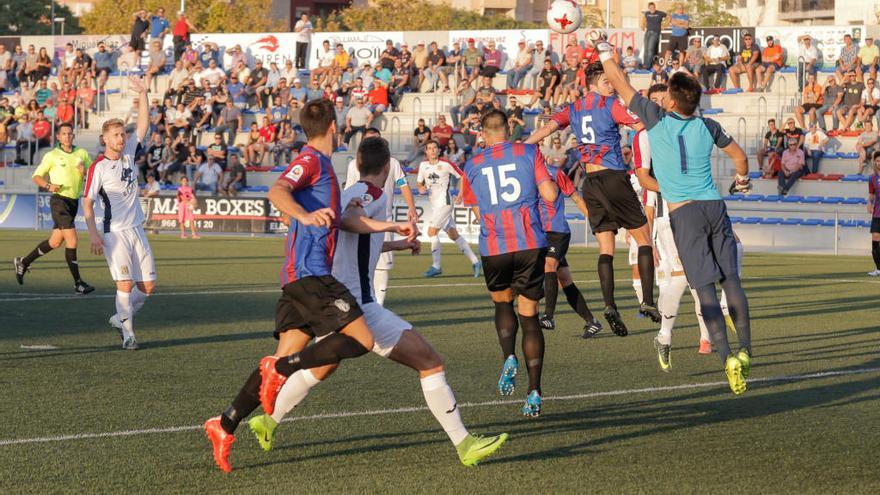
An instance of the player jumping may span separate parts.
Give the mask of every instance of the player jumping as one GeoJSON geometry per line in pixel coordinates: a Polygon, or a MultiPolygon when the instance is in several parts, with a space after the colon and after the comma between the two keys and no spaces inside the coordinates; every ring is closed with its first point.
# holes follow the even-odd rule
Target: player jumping
{"type": "Polygon", "coordinates": [[[138,349],[133,323],[134,316],[144,305],[148,297],[155,289],[156,273],[152,251],[143,228],[144,216],[139,200],[138,171],[135,161],[136,150],[147,134],[150,125],[148,91],[142,79],[130,77],[130,87],[137,95],[139,102],[138,115],[134,134],[127,137],[122,119],[110,119],[102,125],[102,135],[106,148],[104,154],[98,157],[89,169],[82,203],[92,252],[97,255],[104,254],[112,277],[116,283],[116,312],[110,319],[110,324],[119,331],[123,349],[132,350],[138,349]],[[94,202],[100,200],[103,206],[103,225],[99,232],[95,219],[94,202]]]}
{"type": "Polygon", "coordinates": [[[526,142],[537,143],[554,132],[570,125],[580,143],[581,163],[585,167],[586,177],[583,188],[583,197],[588,209],[591,228],[599,243],[598,273],[605,306],[604,315],[614,333],[625,337],[629,332],[618,312],[614,297],[614,281],[613,258],[615,247],[615,236],[619,228],[627,229],[638,244],[638,264],[643,292],[639,312],[656,322],[660,322],[660,314],[655,305],[653,292],[654,278],[654,264],[650,230],[640,203],[630,183],[621,152],[619,125],[638,126],[638,121],[618,100],[600,65],[596,63],[587,69],[586,78],[589,93],[553,116],[547,124],[533,133],[526,142]]]}
{"type": "Polygon", "coordinates": [[[613,47],[604,40],[596,44],[608,81],[646,127],[654,156],[679,158],[659,160],[652,165],[661,193],[668,203],[671,229],[687,280],[698,296],[704,318],[712,340],[722,360],[731,390],[736,394],[745,393],[747,386],[745,380],[750,372],[751,336],[748,304],[737,270],[737,249],[731,224],[724,202],[713,181],[711,170],[711,154],[716,145],[730,157],[736,168],[735,188],[746,192],[750,186],[747,155],[719,124],[711,119],[694,116],[702,94],[700,83],[694,78],[684,73],[673,74],[668,83],[668,97],[663,108],[637,93],[627,81],[625,74],[613,61],[613,47]],[[720,283],[727,296],[730,312],[736,328],[740,346],[736,354],[731,354],[723,316],[716,291],[715,281],[720,283]]]}
{"type": "MultiPolygon", "coordinates": [[[[336,133],[334,106],[327,100],[314,100],[305,104],[301,113],[301,124],[309,142],[280,176],[270,189],[268,198],[279,211],[291,219],[286,244],[286,255],[281,272],[282,295],[276,307],[276,325],[275,336],[279,341],[275,355],[262,358],[230,405],[221,415],[207,419],[204,430],[212,443],[215,462],[225,472],[231,471],[229,456],[235,430],[242,420],[262,404],[266,413],[273,414],[276,396],[287,379],[298,370],[315,368],[366,354],[375,344],[360,307],[347,288],[331,275],[341,210],[339,184],[330,158],[336,133]],[[314,344],[304,349],[303,338],[321,338],[314,344]],[[310,333],[289,332],[297,328],[310,333]]],[[[409,224],[396,224],[394,232],[411,237],[415,233],[409,224]]]]}
{"type": "MultiPolygon", "coordinates": [[[[462,464],[471,466],[496,451],[506,440],[507,434],[486,438],[476,437],[470,434],[462,422],[454,395],[447,382],[442,358],[420,333],[416,332],[411,325],[377,303],[371,278],[383,251],[410,249],[417,255],[420,245],[417,239],[392,241],[386,240],[383,234],[369,233],[388,226],[387,202],[392,198],[378,188],[384,185],[391,171],[389,164],[390,153],[387,142],[379,137],[366,137],[359,146],[357,160],[361,181],[352,183],[342,194],[342,204],[351,204],[353,200],[360,202],[362,206],[349,208],[343,215],[337,250],[333,266],[333,275],[348,288],[360,304],[375,341],[372,352],[418,371],[424,397],[428,407],[456,447],[462,464]]],[[[299,370],[287,381],[278,396],[272,416],[265,414],[251,419],[248,423],[265,451],[271,450],[276,427],[285,415],[305,399],[310,389],[325,379],[336,369],[336,364],[310,370],[299,370]]],[[[311,337],[300,329],[292,333],[302,333],[300,340],[303,346],[311,337]]]]}
{"type": "Polygon", "coordinates": [[[522,347],[529,378],[529,392],[521,413],[536,418],[541,412],[541,375],[543,366],[544,340],[537,313],[538,302],[543,296],[547,241],[540,222],[539,198],[554,204],[559,191],[549,174],[542,155],[535,145],[507,142],[508,122],[504,112],[492,109],[481,117],[482,133],[488,148],[470,159],[465,165],[465,178],[462,182],[465,204],[476,207],[481,227],[479,245],[487,287],[495,306],[495,324],[504,361],[498,387],[501,395],[513,394],[518,366],[515,349],[518,326],[513,304],[516,297],[519,323],[523,328],[522,347]]]}
{"type": "MultiPolygon", "coordinates": [[[[417,182],[420,193],[428,193],[432,209],[432,215],[428,225],[427,233],[431,244],[432,264],[424,275],[428,277],[435,277],[442,274],[441,260],[441,247],[438,233],[442,230],[453,240],[472,265],[474,277],[480,277],[481,264],[466,240],[460,236],[455,226],[455,221],[453,217],[453,200],[450,190],[451,177],[461,179],[462,174],[458,167],[446,160],[440,158],[440,147],[436,141],[431,140],[427,142],[425,151],[427,159],[420,164],[417,178],[417,182]]],[[[461,191],[455,199],[456,204],[460,203],[461,191]]]]}
{"type": "Polygon", "coordinates": [[[77,257],[77,238],[75,220],[78,209],[79,199],[83,192],[83,179],[92,162],[87,151],[73,144],[74,135],[72,125],[64,123],[60,125],[56,134],[58,145],[43,156],[40,164],[34,172],[32,179],[39,189],[52,193],[50,200],[50,208],[54,226],[49,238],[43,241],[25,257],[17,257],[13,260],[17,282],[23,286],[25,273],[36,259],[65,244],[65,258],[70,272],[74,280],[75,294],[86,295],[95,289],[81,279],[77,257]]]}

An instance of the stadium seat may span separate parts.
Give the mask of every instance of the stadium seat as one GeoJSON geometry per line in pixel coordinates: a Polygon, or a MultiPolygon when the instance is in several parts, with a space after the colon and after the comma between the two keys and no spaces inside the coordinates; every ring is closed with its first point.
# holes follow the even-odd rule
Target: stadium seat
{"type": "Polygon", "coordinates": [[[736,216],[732,216],[730,217],[731,223],[738,224],[736,223],[741,223],[743,219],[743,217],[736,216]]]}
{"type": "Polygon", "coordinates": [[[782,223],[783,219],[780,217],[769,217],[760,220],[760,224],[765,225],[777,225],[782,223]]]}
{"type": "Polygon", "coordinates": [[[818,204],[822,200],[822,196],[808,196],[803,198],[801,202],[805,203],[806,204],[818,204]]]}
{"type": "Polygon", "coordinates": [[[859,226],[859,221],[857,220],[839,220],[839,225],[846,228],[857,227],[859,226]]]}
{"type": "Polygon", "coordinates": [[[766,195],[763,200],[763,201],[768,202],[776,202],[780,201],[783,197],[779,195],[766,195]]]}
{"type": "Polygon", "coordinates": [[[803,176],[802,176],[800,180],[818,180],[824,177],[820,174],[816,173],[811,173],[803,176]]]}
{"type": "Polygon", "coordinates": [[[760,194],[751,194],[743,196],[742,201],[753,202],[762,201],[764,198],[764,196],[760,194]]]}
{"type": "Polygon", "coordinates": [[[651,74],[651,70],[639,69],[632,72],[635,74],[647,75],[651,74]]]}
{"type": "Polygon", "coordinates": [[[790,66],[786,66],[781,68],[776,72],[781,73],[796,73],[797,71],[796,67],[790,66]]]}
{"type": "Polygon", "coordinates": [[[834,227],[835,225],[835,220],[833,219],[828,219],[822,221],[821,225],[827,227],[834,227]]]}
{"type": "Polygon", "coordinates": [[[829,181],[839,181],[843,179],[844,175],[842,174],[825,174],[822,180],[829,181]]]}
{"type": "Polygon", "coordinates": [[[867,177],[859,174],[851,174],[843,177],[841,180],[845,182],[856,182],[867,181],[867,177]]]}
{"type": "Polygon", "coordinates": [[[821,226],[823,222],[823,220],[819,219],[806,219],[802,221],[802,225],[807,226],[821,226]]]}
{"type": "Polygon", "coordinates": [[[836,204],[841,203],[844,199],[843,197],[837,196],[829,196],[821,199],[820,202],[822,204],[836,204]]]}
{"type": "Polygon", "coordinates": [[[800,218],[787,218],[780,223],[783,225],[800,225],[802,224],[804,220],[800,218]]]}
{"type": "Polygon", "coordinates": [[[867,200],[864,198],[857,197],[853,197],[851,198],[847,198],[842,201],[842,204],[847,205],[852,205],[867,204],[867,200]]]}
{"type": "Polygon", "coordinates": [[[870,228],[871,224],[871,222],[866,220],[862,220],[858,221],[858,226],[861,228],[870,228]]]}
{"type": "Polygon", "coordinates": [[[803,200],[803,196],[797,195],[788,195],[790,196],[785,196],[781,201],[784,203],[797,203],[802,201],[803,200]]]}
{"type": "Polygon", "coordinates": [[[729,201],[738,201],[742,200],[744,196],[741,194],[737,194],[733,195],[724,196],[722,200],[729,201]]]}
{"type": "Polygon", "coordinates": [[[286,168],[282,166],[278,166],[271,169],[271,172],[283,172],[285,169],[286,168]]]}
{"type": "Polygon", "coordinates": [[[710,115],[723,113],[725,111],[721,108],[707,108],[709,109],[705,109],[702,111],[703,115],[710,115]]]}
{"type": "Polygon", "coordinates": [[[582,214],[578,213],[567,213],[565,216],[566,220],[579,221],[583,221],[586,219],[585,218],[582,214]]]}
{"type": "Polygon", "coordinates": [[[747,225],[751,225],[758,224],[762,221],[760,217],[747,217],[743,219],[741,223],[747,225]]]}
{"type": "Polygon", "coordinates": [[[752,179],[760,179],[763,175],[763,173],[759,171],[755,171],[757,172],[751,172],[749,173],[749,177],[752,179]]]}
{"type": "MultiPolygon", "coordinates": [[[[836,158],[843,159],[857,159],[858,157],[858,153],[856,152],[839,152],[836,154],[836,158]]],[[[832,158],[834,157],[829,157],[832,158]]]]}
{"type": "Polygon", "coordinates": [[[721,94],[738,94],[743,92],[743,88],[731,88],[729,89],[723,90],[721,94]]]}

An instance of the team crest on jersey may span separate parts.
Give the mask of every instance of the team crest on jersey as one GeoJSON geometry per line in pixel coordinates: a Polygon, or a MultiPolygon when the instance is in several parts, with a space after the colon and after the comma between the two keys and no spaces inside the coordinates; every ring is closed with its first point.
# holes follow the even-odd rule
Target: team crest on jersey
{"type": "Polygon", "coordinates": [[[129,275],[129,268],[127,265],[124,265],[120,266],[120,271],[122,275],[127,276],[129,275]]]}
{"type": "Polygon", "coordinates": [[[125,190],[124,194],[127,196],[132,193],[132,192],[135,187],[136,178],[134,176],[132,168],[126,166],[122,168],[121,180],[125,185],[125,190]]]}
{"type": "Polygon", "coordinates": [[[373,201],[373,197],[370,193],[366,193],[362,196],[361,200],[362,199],[363,206],[365,206],[369,204],[373,201]]]}
{"type": "Polygon", "coordinates": [[[346,313],[351,309],[349,304],[345,301],[341,299],[335,299],[334,304],[341,312],[346,313]]]}
{"type": "MultiPolygon", "coordinates": [[[[304,170],[301,165],[295,165],[286,175],[286,177],[291,180],[296,182],[303,176],[304,170]]],[[[304,159],[310,158],[307,155],[304,159]]]]}

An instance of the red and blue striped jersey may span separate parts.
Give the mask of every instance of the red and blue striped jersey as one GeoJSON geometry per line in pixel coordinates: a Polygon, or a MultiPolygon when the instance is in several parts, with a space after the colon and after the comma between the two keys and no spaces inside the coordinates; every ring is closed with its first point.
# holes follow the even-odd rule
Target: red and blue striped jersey
{"type": "Polygon", "coordinates": [[[574,185],[566,174],[558,167],[547,165],[548,173],[557,185],[559,189],[559,193],[555,201],[551,203],[540,197],[539,208],[541,221],[544,232],[570,233],[570,228],[565,217],[564,202],[566,197],[569,197],[576,192],[574,185]]]}
{"type": "Polygon", "coordinates": [[[340,212],[340,188],[330,158],[310,146],[305,146],[278,179],[293,186],[293,199],[304,209],[309,212],[324,208],[331,208],[336,214],[331,227],[306,226],[291,218],[286,244],[286,254],[281,273],[281,286],[306,277],[330,275],[337,241],[340,212]]]}
{"type": "Polygon", "coordinates": [[[880,174],[874,172],[869,178],[868,186],[869,190],[869,195],[874,195],[874,201],[872,207],[872,218],[876,218],[880,217],[880,174]]]}
{"type": "Polygon", "coordinates": [[[590,93],[570,104],[551,118],[563,129],[570,126],[578,141],[582,164],[595,164],[614,170],[627,170],[622,155],[620,144],[621,140],[619,124],[631,126],[639,122],[638,118],[628,111],[616,96],[602,96],[594,92],[590,93]]]}
{"type": "Polygon", "coordinates": [[[546,238],[540,222],[538,184],[551,179],[542,155],[535,145],[519,143],[502,142],[494,145],[482,152],[473,156],[465,165],[462,183],[464,201],[467,206],[479,206],[481,227],[478,247],[483,257],[546,247],[546,238]]]}

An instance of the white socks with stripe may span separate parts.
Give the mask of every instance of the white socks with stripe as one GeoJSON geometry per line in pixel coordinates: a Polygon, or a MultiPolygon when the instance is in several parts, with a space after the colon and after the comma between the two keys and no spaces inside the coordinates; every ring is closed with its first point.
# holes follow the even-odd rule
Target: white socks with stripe
{"type": "Polygon", "coordinates": [[[286,381],[279,393],[275,403],[275,407],[272,417],[279,424],[286,414],[304,400],[311,388],[321,382],[313,375],[309,369],[297,371],[286,381]]]}
{"type": "Polygon", "coordinates": [[[375,302],[382,306],[383,306],[387,291],[389,280],[390,270],[380,269],[375,269],[373,276],[373,284],[375,291],[375,302]]]}
{"type": "Polygon", "coordinates": [[[118,319],[122,326],[123,340],[133,336],[134,336],[133,327],[133,313],[130,293],[124,292],[117,290],[115,302],[116,306],[118,319]]]}
{"type": "Polygon", "coordinates": [[[434,236],[429,238],[431,245],[432,262],[432,266],[437,269],[441,269],[441,246],[439,236],[434,236]]]}
{"type": "Polygon", "coordinates": [[[478,259],[468,242],[464,238],[460,236],[454,241],[459,248],[462,252],[470,261],[472,265],[477,263],[478,259]]]}
{"type": "Polygon", "coordinates": [[[420,379],[424,397],[429,409],[440,424],[454,445],[458,445],[470,434],[462,422],[455,397],[446,380],[444,372],[440,372],[420,379]]]}
{"type": "Polygon", "coordinates": [[[672,332],[680,305],[680,300],[687,286],[687,281],[684,275],[676,275],[678,276],[665,277],[660,281],[659,292],[658,308],[663,317],[661,323],[661,328],[658,334],[658,340],[661,345],[671,345],[672,332]]]}

